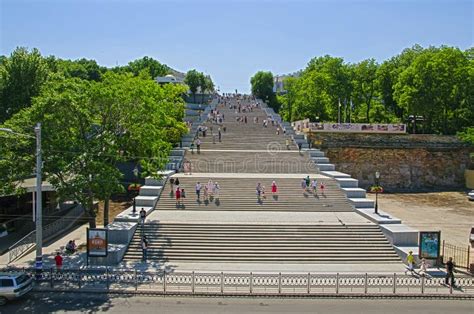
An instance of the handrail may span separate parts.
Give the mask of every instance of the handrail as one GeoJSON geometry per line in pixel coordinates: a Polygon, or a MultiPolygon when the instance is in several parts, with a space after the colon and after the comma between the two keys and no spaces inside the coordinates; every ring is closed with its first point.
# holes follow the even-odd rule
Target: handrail
{"type": "MultiPolygon", "coordinates": [[[[152,271],[138,271],[134,269],[117,269],[109,267],[102,267],[91,269],[66,269],[57,270],[53,268],[46,269],[39,275],[34,268],[22,269],[32,275],[38,282],[47,284],[38,285],[40,289],[45,286],[49,289],[54,288],[60,291],[75,291],[88,290],[99,291],[148,292],[166,295],[168,294],[245,295],[304,295],[315,296],[319,295],[392,296],[439,296],[474,297],[474,277],[466,276],[456,276],[456,288],[444,285],[445,277],[439,277],[406,275],[402,273],[353,273],[349,274],[339,273],[286,273],[220,272],[216,271],[198,272],[164,271],[160,270],[152,271]]],[[[13,268],[5,271],[13,271],[13,268]]]]}
{"type": "MultiPolygon", "coordinates": [[[[63,217],[49,224],[43,228],[43,241],[48,238],[54,235],[61,230],[64,230],[70,227],[79,217],[83,211],[83,207],[78,205],[66,213],[63,217]],[[71,219],[72,216],[76,219],[71,219]]],[[[30,250],[36,246],[36,231],[34,230],[29,233],[18,241],[9,247],[9,263],[15,260],[21,256],[26,252],[30,250]]]]}

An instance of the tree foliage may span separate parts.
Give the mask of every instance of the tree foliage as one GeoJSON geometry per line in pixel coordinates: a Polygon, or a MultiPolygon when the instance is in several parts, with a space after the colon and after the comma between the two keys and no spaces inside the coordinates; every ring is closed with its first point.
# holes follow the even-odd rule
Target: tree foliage
{"type": "Polygon", "coordinates": [[[415,45],[396,56],[379,64],[373,59],[367,59],[355,64],[345,63],[342,58],[327,56],[312,59],[299,77],[287,79],[284,83],[286,93],[277,98],[282,105],[281,114],[285,119],[294,120],[309,118],[313,120],[319,119],[323,121],[337,121],[340,113],[342,122],[407,122],[410,116],[423,116],[423,132],[453,134],[467,127],[473,126],[474,116],[474,77],[473,48],[463,51],[456,48],[442,46],[425,48],[415,45]]]}
{"type": "MultiPolygon", "coordinates": [[[[98,77],[90,74],[97,71],[75,71],[74,62],[50,59],[41,65],[49,69],[48,79],[43,83],[37,96],[30,98],[31,105],[26,107],[12,115],[1,127],[10,128],[19,133],[34,135],[32,131],[37,122],[41,122],[43,131],[42,148],[44,162],[43,173],[44,179],[52,183],[62,198],[77,200],[86,208],[90,218],[91,227],[95,225],[95,213],[92,205],[93,199],[106,200],[114,193],[122,190],[121,180],[122,176],[116,165],[121,162],[130,161],[140,164],[141,176],[154,175],[162,168],[167,161],[170,150],[187,130],[183,122],[184,104],[182,97],[186,90],[185,86],[170,84],[161,87],[143,71],[137,77],[132,73],[119,74],[108,71],[98,77]]],[[[10,193],[17,187],[15,183],[31,175],[35,168],[34,142],[30,138],[5,134],[0,135],[1,156],[0,161],[0,194],[10,193]]],[[[92,63],[83,62],[97,68],[92,63]]]]}
{"type": "Polygon", "coordinates": [[[279,105],[276,99],[276,96],[273,91],[273,80],[274,82],[273,73],[264,71],[259,71],[252,77],[250,81],[251,85],[251,91],[254,96],[268,102],[270,106],[278,111],[279,105]]]}
{"type": "Polygon", "coordinates": [[[8,58],[4,58],[0,64],[0,123],[4,121],[22,109],[30,106],[32,98],[38,95],[43,84],[47,81],[49,73],[48,65],[37,49],[33,49],[30,53],[26,48],[21,47],[16,49],[8,58]]]}

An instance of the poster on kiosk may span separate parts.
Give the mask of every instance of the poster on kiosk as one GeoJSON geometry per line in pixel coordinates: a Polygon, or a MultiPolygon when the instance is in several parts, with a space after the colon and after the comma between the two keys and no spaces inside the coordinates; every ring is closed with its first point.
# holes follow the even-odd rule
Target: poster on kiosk
{"type": "Polygon", "coordinates": [[[88,257],[103,257],[107,256],[108,239],[107,238],[107,229],[91,229],[87,228],[87,253],[88,257]]]}
{"type": "Polygon", "coordinates": [[[437,260],[440,256],[440,231],[423,231],[419,233],[419,258],[432,259],[437,260]]]}

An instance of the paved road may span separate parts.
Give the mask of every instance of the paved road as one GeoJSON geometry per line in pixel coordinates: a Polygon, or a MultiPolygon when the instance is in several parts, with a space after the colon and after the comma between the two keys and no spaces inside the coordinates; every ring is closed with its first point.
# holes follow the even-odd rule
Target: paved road
{"type": "Polygon", "coordinates": [[[0,313],[46,313],[55,312],[62,313],[105,312],[134,314],[141,313],[191,313],[195,314],[202,313],[227,313],[231,314],[256,313],[341,313],[387,314],[396,313],[437,314],[474,313],[474,300],[428,300],[406,299],[402,300],[382,299],[288,299],[266,298],[229,298],[177,297],[141,296],[107,295],[103,294],[41,293],[35,293],[22,300],[15,301],[8,305],[0,308],[0,313]]]}

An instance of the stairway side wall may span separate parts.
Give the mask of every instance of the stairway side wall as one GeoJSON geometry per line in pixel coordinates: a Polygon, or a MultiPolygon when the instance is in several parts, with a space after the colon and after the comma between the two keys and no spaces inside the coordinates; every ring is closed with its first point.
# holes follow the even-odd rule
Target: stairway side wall
{"type": "Polygon", "coordinates": [[[375,183],[374,173],[378,170],[381,174],[380,183],[386,191],[393,192],[411,191],[415,192],[439,190],[452,190],[465,188],[465,171],[469,166],[470,161],[469,155],[474,149],[461,142],[454,137],[448,136],[414,135],[393,136],[387,135],[313,133],[308,136],[316,147],[320,147],[335,166],[337,170],[349,174],[359,181],[359,187],[367,188],[375,183]]]}

